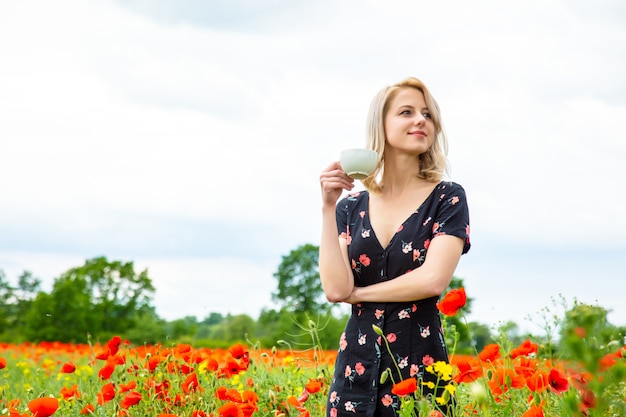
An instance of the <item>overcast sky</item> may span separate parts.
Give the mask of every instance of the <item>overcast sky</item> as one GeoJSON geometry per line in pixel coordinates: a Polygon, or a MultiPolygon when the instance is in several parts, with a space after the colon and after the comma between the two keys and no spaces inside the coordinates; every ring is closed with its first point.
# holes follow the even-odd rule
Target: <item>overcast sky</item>
{"type": "Polygon", "coordinates": [[[473,246],[456,271],[475,303],[468,319],[491,325],[510,320],[537,332],[546,308],[556,312],[552,299],[598,304],[611,311],[609,321],[626,326],[626,173],[626,3],[619,0],[406,1],[177,0],[0,1],[0,267],[12,283],[26,269],[42,280],[46,291],[61,273],[96,256],[135,263],[137,271],[147,268],[157,290],[154,300],[158,315],[169,320],[195,314],[200,320],[212,312],[257,315],[263,307],[272,308],[271,293],[277,288],[274,274],[282,256],[303,243],[319,244],[320,224],[319,174],[344,148],[363,146],[366,111],[373,95],[383,86],[413,75],[425,81],[439,102],[450,143],[451,179],[465,187],[470,205],[473,246]]]}

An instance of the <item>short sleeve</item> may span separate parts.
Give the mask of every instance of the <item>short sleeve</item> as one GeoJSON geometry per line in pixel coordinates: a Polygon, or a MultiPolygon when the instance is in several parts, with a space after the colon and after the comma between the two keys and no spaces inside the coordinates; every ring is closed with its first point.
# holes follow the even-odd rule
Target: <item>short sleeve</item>
{"type": "Polygon", "coordinates": [[[439,207],[433,226],[432,235],[433,238],[440,235],[450,235],[459,237],[464,240],[463,254],[467,253],[471,247],[470,238],[470,231],[469,210],[465,190],[458,184],[450,182],[445,184],[445,186],[441,191],[439,207]]]}
{"type": "Polygon", "coordinates": [[[336,218],[337,226],[339,237],[345,238],[349,230],[348,227],[348,198],[343,198],[345,199],[340,200],[336,207],[336,218]]]}

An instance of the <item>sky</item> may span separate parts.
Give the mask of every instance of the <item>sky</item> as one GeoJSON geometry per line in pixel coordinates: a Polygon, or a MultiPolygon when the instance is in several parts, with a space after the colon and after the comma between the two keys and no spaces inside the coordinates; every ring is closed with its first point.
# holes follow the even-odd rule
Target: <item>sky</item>
{"type": "Polygon", "coordinates": [[[47,292],[60,274],[97,256],[134,263],[136,271],[147,269],[156,289],[154,305],[158,314],[167,320],[218,313],[257,315],[264,308],[274,308],[271,296],[278,284],[273,275],[284,256],[303,243],[319,244],[321,220],[319,173],[346,148],[364,146],[365,119],[369,102],[379,89],[412,75],[423,80],[439,103],[450,146],[451,179],[465,187],[470,207],[472,248],[455,270],[473,301],[467,320],[495,326],[510,320],[534,333],[576,301],[605,307],[611,324],[626,325],[626,221],[624,217],[626,201],[626,3],[619,0],[582,1],[578,0],[388,1],[354,0],[295,2],[287,0],[112,0],[0,1],[0,268],[11,283],[25,270],[40,278],[47,292]]]}

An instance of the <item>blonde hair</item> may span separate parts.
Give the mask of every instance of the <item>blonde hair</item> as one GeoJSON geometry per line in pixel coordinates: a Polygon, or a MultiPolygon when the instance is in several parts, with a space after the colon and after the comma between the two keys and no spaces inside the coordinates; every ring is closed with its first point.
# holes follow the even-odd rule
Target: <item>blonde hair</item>
{"type": "Polygon", "coordinates": [[[382,174],[384,170],[385,148],[386,138],[384,121],[389,108],[389,104],[401,89],[414,88],[420,91],[424,96],[425,102],[433,119],[435,130],[435,140],[430,148],[424,153],[419,156],[420,164],[420,170],[417,176],[428,181],[438,182],[447,174],[449,169],[447,160],[448,144],[441,118],[439,106],[424,83],[417,78],[409,77],[401,82],[385,87],[378,92],[371,102],[367,119],[366,132],[366,147],[378,152],[378,163],[375,170],[362,182],[369,192],[380,192],[382,188],[382,174]]]}

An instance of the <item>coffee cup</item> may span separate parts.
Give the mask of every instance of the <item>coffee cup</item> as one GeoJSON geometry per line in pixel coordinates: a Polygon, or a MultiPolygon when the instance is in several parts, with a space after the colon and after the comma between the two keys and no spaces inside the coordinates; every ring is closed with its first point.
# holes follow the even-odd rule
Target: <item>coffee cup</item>
{"type": "Polygon", "coordinates": [[[342,151],[340,155],[340,163],[342,168],[351,178],[360,180],[364,179],[374,171],[378,162],[378,155],[376,151],[364,148],[355,148],[351,149],[347,149],[342,151]]]}

